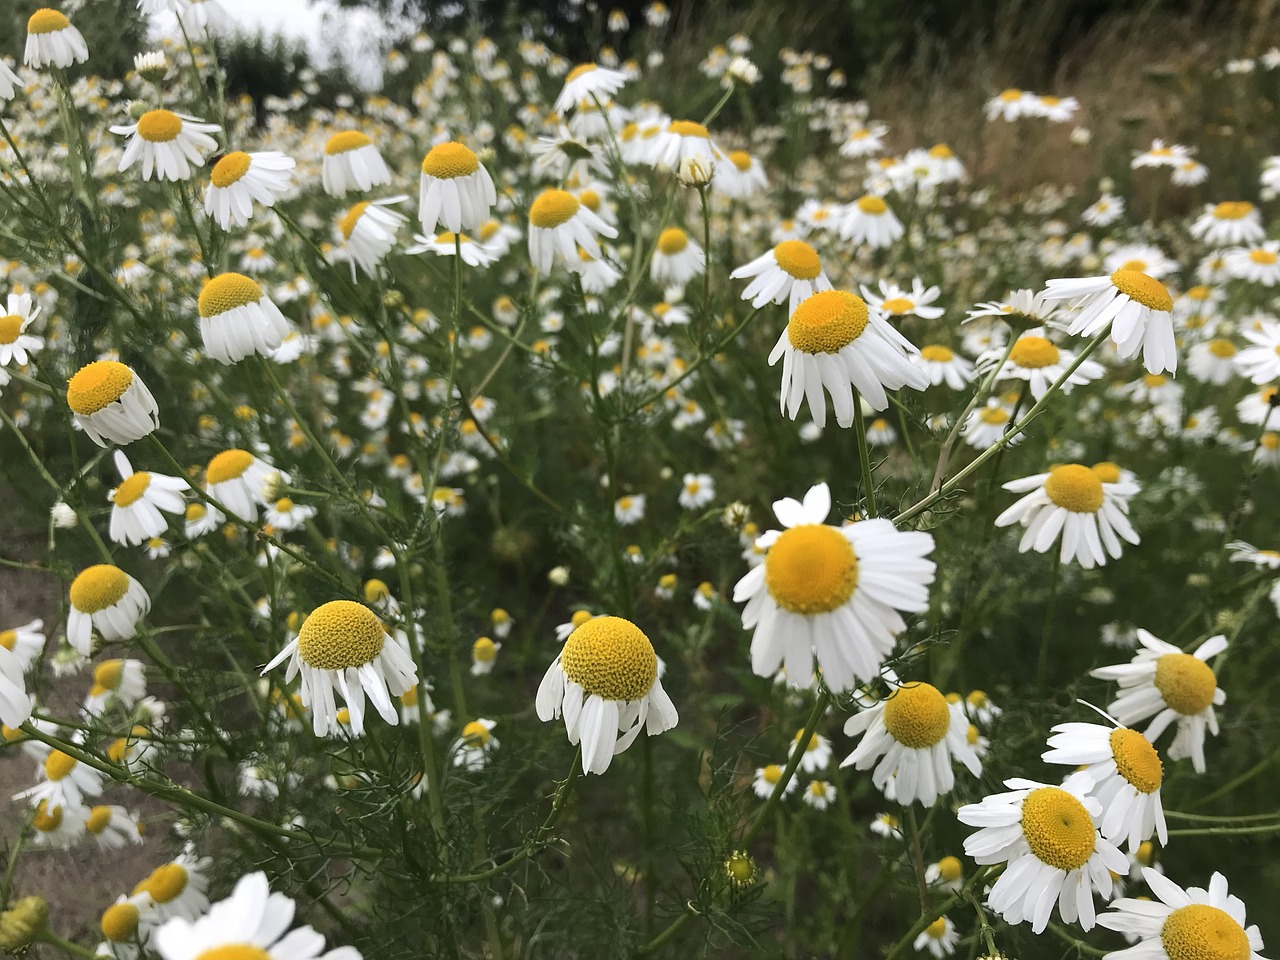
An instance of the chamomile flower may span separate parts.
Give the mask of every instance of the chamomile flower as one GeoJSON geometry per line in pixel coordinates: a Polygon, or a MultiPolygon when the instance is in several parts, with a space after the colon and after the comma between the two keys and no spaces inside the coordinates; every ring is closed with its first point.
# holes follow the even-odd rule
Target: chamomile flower
{"type": "Polygon", "coordinates": [[[962,390],[973,378],[974,365],[968,360],[944,345],[929,344],[920,348],[919,354],[911,355],[912,362],[925,372],[931,385],[936,386],[945,383],[950,390],[962,390]]]}
{"type": "Polygon", "coordinates": [[[629,747],[644,727],[649,737],[675,727],[679,716],[658,675],[658,659],[647,636],[632,622],[613,616],[593,617],[574,629],[544,676],[536,695],[536,712],[543,722],[563,716],[570,744],[582,744],[581,762],[584,773],[605,773],[615,755],[629,747]]]}
{"type": "MultiPolygon", "coordinates": [[[[1061,348],[1044,335],[1044,330],[1034,329],[1020,335],[1006,357],[1004,348],[988,350],[978,358],[978,369],[984,371],[1003,359],[996,376],[998,381],[1024,380],[1034,400],[1038,400],[1048,392],[1050,387],[1062,377],[1076,360],[1074,353],[1061,348]]],[[[1076,367],[1062,385],[1062,391],[1067,394],[1076,386],[1085,385],[1103,376],[1106,370],[1094,361],[1086,359],[1076,367]]]]}
{"type": "MultiPolygon", "coordinates": [[[[829,766],[832,754],[832,747],[829,740],[814,732],[801,752],[800,768],[803,772],[811,774],[823,771],[829,766]]],[[[800,742],[804,730],[799,730],[792,741],[791,753],[801,749],[800,742]]]]}
{"type": "MultiPolygon", "coordinates": [[[[758,798],[767,799],[775,790],[785,771],[785,766],[778,764],[770,764],[760,768],[757,768],[753,779],[752,788],[758,798]]],[[[792,776],[787,782],[782,791],[782,796],[786,797],[793,793],[799,784],[796,777],[792,776]]]]}
{"type": "Polygon", "coordinates": [[[478,771],[485,766],[491,753],[500,746],[498,740],[492,736],[492,731],[496,725],[496,721],[480,718],[465,725],[453,747],[453,765],[469,771],[478,771]]]}
{"type": "Polygon", "coordinates": [[[1236,360],[1241,352],[1232,340],[1224,338],[1217,338],[1193,344],[1188,351],[1187,367],[1192,377],[1203,382],[1218,386],[1225,385],[1238,375],[1236,360]]]}
{"type": "Polygon", "coordinates": [[[483,268],[492,264],[496,258],[490,250],[466,234],[455,234],[451,232],[443,232],[430,237],[419,234],[414,235],[415,244],[405,249],[405,254],[412,255],[430,252],[438,256],[461,256],[463,262],[470,266],[483,268]]]}
{"type": "Polygon", "coordinates": [[[1123,198],[1105,192],[1101,197],[1082,212],[1081,218],[1085,223],[1093,226],[1104,227],[1109,226],[1123,216],[1125,211],[1125,203],[1123,198]]]}
{"type": "Polygon", "coordinates": [[[1003,489],[1025,495],[1000,514],[994,522],[998,528],[1020,522],[1026,529],[1019,545],[1019,553],[1032,549],[1043,554],[1061,537],[1060,559],[1064,562],[1074,560],[1086,569],[1106,564],[1108,554],[1116,560],[1122,555],[1121,538],[1134,545],[1141,541],[1127,518],[1127,499],[1138,491],[1136,485],[1123,482],[1104,484],[1096,472],[1081,464],[1065,464],[1054,467],[1048,472],[1005,483],[1003,489]]]}
{"type": "Polygon", "coordinates": [[[856,245],[865,243],[873,249],[880,249],[889,247],[903,236],[905,228],[882,197],[868,193],[847,206],[838,227],[839,237],[856,245]]]}
{"type": "Polygon", "coordinates": [[[1131,169],[1139,169],[1145,167],[1174,167],[1190,158],[1191,151],[1188,147],[1178,144],[1172,144],[1166,145],[1163,140],[1157,138],[1153,140],[1151,147],[1146,151],[1135,154],[1131,164],[1131,169]]]}
{"type": "MultiPolygon", "coordinates": [[[[46,638],[43,632],[43,620],[37,619],[22,626],[0,631],[0,647],[14,655],[20,665],[21,671],[28,669],[44,649],[46,638]]],[[[18,726],[10,722],[9,726],[18,726]]]]}
{"type": "Polygon", "coordinates": [[[899,818],[889,813],[880,813],[871,821],[870,828],[873,833],[884,838],[902,840],[901,822],[899,818]]]}
{"type": "Polygon", "coordinates": [[[455,234],[465,230],[479,230],[489,217],[490,208],[497,203],[496,189],[490,174],[472,150],[463,144],[451,141],[434,145],[424,158],[421,165],[419,218],[423,234],[433,234],[438,224],[443,224],[448,231],[455,234]]]}
{"type": "Polygon", "coordinates": [[[81,368],[68,382],[66,399],[74,420],[97,445],[104,447],[111,443],[123,445],[149,435],[159,427],[158,406],[153,396],[135,372],[123,363],[108,360],[92,362],[81,368]]]}
{"type": "Polygon", "coordinates": [[[63,850],[69,849],[77,844],[84,835],[86,821],[90,815],[89,808],[82,806],[70,808],[59,805],[51,805],[45,801],[41,801],[36,804],[35,812],[31,824],[34,831],[33,840],[37,846],[63,850]]]}
{"type": "MultiPolygon", "coordinates": [[[[266,507],[274,502],[269,490],[277,477],[287,482],[288,476],[247,451],[235,448],[221,451],[208,462],[205,473],[207,495],[229,511],[236,518],[249,521],[256,519],[259,507],[266,507]]],[[[205,518],[220,511],[210,508],[205,518]]]]}
{"type": "Polygon", "coordinates": [[[841,156],[852,158],[871,156],[884,149],[883,138],[888,134],[888,126],[881,122],[873,121],[865,124],[860,124],[850,131],[839,147],[839,152],[841,156]]]}
{"type": "Polygon", "coordinates": [[[730,273],[731,279],[752,278],[742,294],[742,300],[751,300],[753,307],[760,308],[770,302],[779,304],[789,300],[789,313],[793,313],[799,304],[817,292],[831,289],[832,285],[823,270],[819,254],[808,244],[799,240],[784,240],[766,253],[730,273]]]}
{"type": "Polygon", "coordinates": [[[131,844],[139,844],[143,843],[142,828],[138,818],[123,807],[116,805],[100,805],[91,808],[85,825],[88,833],[94,837],[99,848],[103,850],[114,850],[123,848],[131,844]]]}
{"type": "Polygon", "coordinates": [[[84,63],[88,58],[88,49],[83,36],[64,14],[51,8],[39,8],[28,19],[23,64],[36,70],[49,66],[65,69],[76,63],[84,63]]]}
{"type": "Polygon", "coordinates": [[[937,960],[953,955],[961,935],[951,920],[944,915],[931,923],[913,940],[913,948],[919,953],[927,952],[937,960]]]}
{"type": "Polygon", "coordinates": [[[837,788],[832,783],[822,780],[813,780],[807,784],[802,795],[803,801],[812,808],[821,811],[828,809],[835,801],[837,794],[837,788]]]}
{"type": "Polygon", "coordinates": [[[144,663],[133,659],[112,658],[101,662],[94,669],[94,681],[84,704],[85,712],[91,716],[99,716],[110,701],[117,700],[126,711],[130,711],[146,696],[147,688],[144,663]]]}
{"type": "Polygon", "coordinates": [[[677,227],[671,227],[662,231],[657,240],[650,267],[650,276],[654,283],[663,286],[683,287],[705,270],[706,258],[702,247],[692,239],[686,231],[677,227]]]}
{"type": "Polygon", "coordinates": [[[911,291],[905,290],[896,284],[883,280],[879,281],[879,295],[862,285],[860,289],[863,297],[870,308],[885,315],[896,317],[915,316],[925,319],[938,319],[945,313],[941,308],[929,306],[940,296],[940,288],[936,286],[925,288],[919,277],[913,278],[911,291]]]}
{"type": "Polygon", "coordinates": [[[231,364],[254,354],[268,355],[280,346],[290,329],[286,318],[256,280],[239,273],[230,272],[217,275],[206,282],[198,298],[201,334],[206,355],[225,364],[231,364]]]}
{"type": "Polygon", "coordinates": [[[1190,231],[1193,236],[1211,246],[1232,246],[1254,243],[1265,239],[1266,231],[1262,225],[1260,213],[1253,204],[1245,201],[1231,201],[1206,206],[1203,212],[1191,226],[1190,231]]]}
{"type": "Polygon", "coordinates": [[[956,814],[961,823],[981,828],[964,840],[965,853],[981,865],[1007,864],[987,896],[987,905],[1011,925],[1030,921],[1034,934],[1043,933],[1056,907],[1064,923],[1079,923],[1086,932],[1095,924],[1095,890],[1106,900],[1112,893],[1112,873],[1123,874],[1129,868],[1126,856],[1098,833],[1097,822],[1103,811],[1099,801],[1088,795],[1094,780],[1083,771],[1069,776],[1060,787],[1017,778],[1004,781],[1010,792],[989,795],[979,803],[962,806],[956,814]]]}
{"type": "Polygon", "coordinates": [[[472,656],[471,675],[476,676],[487,675],[491,673],[496,663],[497,655],[503,645],[487,637],[480,637],[472,644],[472,656]]]}
{"type": "Polygon", "coordinates": [[[340,691],[349,711],[352,730],[359,737],[363,732],[367,696],[386,723],[397,726],[399,718],[391,698],[417,684],[417,670],[405,641],[388,634],[381,620],[367,607],[354,601],[338,600],[320,605],[306,618],[297,635],[263,670],[264,674],[287,659],[286,684],[300,673],[302,704],[311,710],[315,736],[325,736],[338,729],[334,687],[340,691]]]}
{"type": "Polygon", "coordinates": [[[41,350],[44,345],[43,339],[31,335],[26,332],[41,312],[41,308],[34,304],[31,294],[10,292],[7,297],[6,312],[0,316],[0,367],[12,364],[21,367],[29,363],[29,354],[41,350]]]}
{"type": "Polygon", "coordinates": [[[1280,550],[1268,549],[1260,549],[1244,541],[1236,540],[1227,544],[1229,562],[1249,563],[1261,570],[1273,570],[1280,569],[1280,550]]]}
{"type": "Polygon", "coordinates": [[[160,180],[177,182],[192,179],[196,168],[202,167],[208,155],[218,149],[217,141],[209,135],[221,131],[220,125],[205,123],[197,118],[162,109],[146,111],[134,124],[111,126],[110,131],[115,134],[130,137],[117,170],[122,173],[140,161],[143,181],[150,181],[155,174],[160,180]]]}
{"type": "Polygon", "coordinates": [[[25,687],[24,673],[27,665],[14,649],[17,645],[18,631],[11,630],[0,633],[0,722],[8,728],[16,728],[27,721],[31,714],[33,702],[25,687]]]}
{"type": "Polygon", "coordinates": [[[664,167],[698,180],[700,171],[706,174],[704,182],[709,182],[720,152],[714,144],[706,127],[699,123],[686,120],[673,120],[656,138],[652,163],[656,167],[664,167]]]}
{"type": "Polygon", "coordinates": [[[554,112],[562,116],[571,108],[576,108],[585,103],[590,104],[593,98],[597,98],[603,102],[612,97],[627,82],[627,75],[620,71],[599,66],[597,63],[591,62],[578,65],[567,74],[564,86],[554,102],[552,108],[554,112]]]}
{"type": "Polygon", "coordinates": [[[962,861],[956,856],[945,856],[938,861],[927,866],[925,873],[926,882],[947,891],[954,892],[961,890],[964,884],[964,870],[962,861]]]}
{"type": "Polygon", "coordinates": [[[1141,348],[1146,369],[1151,373],[1177,372],[1177,351],[1171,313],[1172,299],[1163,283],[1148,274],[1132,270],[1118,269],[1108,276],[1049,280],[1043,298],[1070,300],[1077,312],[1071,320],[1067,333],[1092,337],[1110,325],[1110,336],[1122,359],[1133,358],[1141,348]]]}
{"type": "Polygon", "coordinates": [[[197,502],[187,504],[184,517],[184,532],[188,539],[196,539],[217,529],[221,526],[225,518],[220,511],[206,504],[197,502]]]}
{"type": "Polygon", "coordinates": [[[103,789],[103,774],[72,756],[40,742],[33,741],[23,745],[24,749],[39,763],[38,780],[35,786],[14,795],[15,800],[27,799],[36,804],[43,802],[49,808],[78,808],[84,806],[84,798],[99,796],[103,789]]]}
{"type": "Polygon", "coordinates": [[[235,24],[220,0],[172,0],[174,9],[179,19],[194,36],[202,36],[210,34],[224,34],[234,29],[235,24]]]}
{"type": "Polygon", "coordinates": [[[1035,95],[1016,88],[1008,88],[987,101],[984,108],[988,122],[998,119],[1011,122],[1027,117],[1037,116],[1039,112],[1037,99],[1035,95]]]}
{"type": "Polygon", "coordinates": [[[206,190],[204,202],[206,214],[224,230],[247,225],[252,217],[254,202],[269,208],[289,192],[296,162],[285,154],[273,151],[252,153],[237,151],[224,155],[211,169],[211,183],[206,190]]]}
{"type": "Polygon", "coordinates": [[[130,639],[136,634],[137,622],[150,610],[150,597],[140,583],[116,566],[101,564],[86,568],[76,577],[70,586],[67,631],[68,642],[83,656],[90,655],[92,631],[96,630],[106,642],[117,642],[130,639]]]}
{"type": "Polygon", "coordinates": [[[185,503],[181,494],[190,488],[185,479],[147,472],[135,472],[123,451],[115,450],[114,461],[122,480],[121,484],[107,494],[112,506],[109,524],[109,537],[114,542],[132,546],[161,535],[168,530],[168,521],[162,513],[182,515],[185,511],[185,503]]]}
{"type": "Polygon", "coordinates": [[[873,784],[887,795],[890,783],[895,801],[908,805],[918,800],[924,807],[932,807],[940,795],[949,793],[954,787],[953,761],[958,760],[976,777],[981,775],[981,762],[967,742],[968,720],[960,710],[952,710],[942,693],[930,684],[913,682],[895,688],[886,699],[866,708],[846,721],[844,729],[847,736],[863,736],[857,747],[840,765],[865,770],[874,767],[873,784]]]}
{"type": "Polygon", "coordinates": [[[716,495],[714,478],[708,474],[686,473],[682,479],[682,488],[678,498],[678,503],[682,508],[690,510],[699,509],[708,505],[714,500],[716,495]]]}
{"type": "Polygon", "coordinates": [[[549,189],[542,192],[534,201],[529,211],[528,248],[531,261],[540,273],[549,274],[556,259],[572,264],[577,264],[579,246],[593,258],[599,258],[600,250],[597,236],[617,238],[617,231],[580,202],[572,193],[558,189],[549,189]]]}
{"type": "Polygon", "coordinates": [[[763,563],[753,567],[734,587],[733,602],[747,601],[742,616],[743,628],[753,630],[751,653],[753,673],[771,678],[785,665],[787,676],[805,685],[812,676],[815,656],[827,687],[837,693],[852,689],[857,682],[873,679],[905,624],[898,611],[919,612],[928,606],[928,585],[933,582],[936,566],[928,557],[935,543],[928,533],[898,531],[888,519],[872,519],[838,527],[825,524],[832,505],[827,483],[812,486],[801,503],[788,497],[773,503],[774,512],[786,530],[771,530],[755,542],[767,551],[763,563]]]}
{"type": "Polygon", "coordinates": [[[732,150],[726,156],[726,162],[717,163],[712,184],[716,191],[732,199],[743,199],[768,189],[768,180],[762,162],[743,150],[732,150]]]}
{"type": "Polygon", "coordinates": [[[889,401],[886,391],[909,386],[922,390],[929,384],[926,374],[909,360],[915,348],[857,296],[840,290],[827,290],[812,295],[797,306],[769,356],[770,366],[783,359],[780,407],[794,421],[806,398],[814,421],[821,428],[826,422],[826,394],[830,394],[839,427],[851,427],[855,416],[854,389],[877,411],[887,408],[889,401]]]}
{"type": "Polygon", "coordinates": [[[1244,377],[1259,385],[1280,379],[1280,322],[1269,319],[1261,319],[1253,329],[1242,329],[1242,334],[1253,346],[1243,349],[1234,358],[1235,364],[1244,377]]]}
{"type": "Polygon", "coordinates": [[[282,497],[265,507],[265,521],[276,529],[282,531],[289,531],[302,527],[310,520],[314,518],[317,512],[315,507],[308,505],[296,503],[291,497],[282,497]]]}
{"type": "Polygon", "coordinates": [[[646,503],[646,496],[642,494],[627,494],[615,500],[614,509],[615,519],[619,525],[626,526],[633,525],[644,518],[646,503]]]}
{"type": "Polygon", "coordinates": [[[367,192],[376,187],[391,183],[391,173],[377,147],[366,134],[355,130],[347,130],[333,135],[327,140],[322,167],[322,187],[331,196],[340,197],[353,190],[367,192]]]}
{"type": "Polygon", "coordinates": [[[1109,272],[1123,270],[1142,273],[1157,280],[1177,270],[1178,264],[1169,258],[1158,247],[1144,244],[1128,244],[1115,248],[1104,260],[1103,269],[1109,272]]]}
{"type": "Polygon", "coordinates": [[[1259,426],[1269,431],[1280,431],[1280,386],[1270,385],[1250,394],[1236,404],[1236,414],[1242,423],[1259,426]]]}
{"type": "Polygon", "coordinates": [[[372,201],[363,201],[350,207],[337,222],[336,228],[343,244],[343,251],[355,270],[357,266],[372,277],[376,274],[378,266],[395,245],[398,231],[408,218],[391,207],[409,198],[403,195],[372,201]]]}
{"type": "Polygon", "coordinates": [[[1238,247],[1225,252],[1224,265],[1226,273],[1234,278],[1270,287],[1280,284],[1280,241],[1267,241],[1251,247],[1238,247]]]}
{"type": "Polygon", "coordinates": [[[13,71],[7,58],[0,57],[0,101],[8,101],[14,99],[18,91],[25,87],[21,77],[13,71]]]}
{"type": "Polygon", "coordinates": [[[1154,743],[1171,724],[1176,724],[1176,736],[1167,753],[1174,760],[1190,758],[1197,774],[1205,771],[1204,742],[1206,730],[1216,736],[1219,728],[1214,708],[1225,703],[1226,694],[1217,684],[1214,672],[1207,661],[1227,649],[1228,643],[1224,635],[1207,638],[1191,655],[1143,630],[1137,629],[1140,648],[1130,663],[1098,668],[1090,672],[1094,678],[1117,681],[1121,691],[1106,710],[1120,723],[1130,725],[1151,718],[1143,734],[1154,743]]]}
{"type": "MultiPolygon", "coordinates": [[[[1012,422],[1014,407],[998,398],[990,398],[985,406],[971,411],[962,430],[962,434],[967,444],[978,449],[985,449],[999,440],[1008,430],[1012,422]]],[[[1015,437],[1009,444],[1017,444],[1022,437],[1015,437]]]]}

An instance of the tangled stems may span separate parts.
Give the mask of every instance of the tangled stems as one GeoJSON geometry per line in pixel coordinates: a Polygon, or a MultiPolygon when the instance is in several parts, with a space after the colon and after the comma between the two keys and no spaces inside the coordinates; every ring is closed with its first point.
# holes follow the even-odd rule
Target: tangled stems
{"type": "Polygon", "coordinates": [[[944,901],[925,911],[917,921],[894,946],[884,960],[896,960],[926,928],[971,894],[972,890],[985,880],[987,869],[983,867],[978,869],[959,892],[953,894],[944,901]]]}
{"type": "Polygon", "coordinates": [[[999,372],[1007,361],[1018,339],[1011,331],[1004,353],[998,362],[992,368],[953,425],[943,443],[934,476],[930,486],[930,493],[936,493],[942,484],[953,448],[966,421],[980,399],[987,396],[991,391],[999,372]]]}

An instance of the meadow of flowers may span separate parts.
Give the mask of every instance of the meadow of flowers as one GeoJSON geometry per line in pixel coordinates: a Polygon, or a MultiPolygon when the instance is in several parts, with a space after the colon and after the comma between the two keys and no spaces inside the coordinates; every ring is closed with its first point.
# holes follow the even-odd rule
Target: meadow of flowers
{"type": "MultiPolygon", "coordinates": [[[[540,41],[466,33],[412,36],[385,63],[406,100],[355,92],[326,107],[307,89],[259,104],[227,97],[215,51],[230,21],[216,0],[140,0],[175,29],[123,77],[100,77],[71,12],[42,7],[0,53],[0,543],[13,596],[0,610],[0,762],[23,771],[5,814],[0,947],[90,960],[293,960],[419,957],[1109,957],[1131,960],[1261,960],[1280,874],[1277,809],[1280,397],[1280,159],[1258,149],[1247,190],[1223,193],[1195,145],[1144,138],[1069,183],[1039,171],[1091,142],[1089,105],[1069,95],[997,89],[971,122],[1007,161],[980,165],[940,142],[904,143],[822,56],[790,50],[759,64],[744,34],[707,53],[697,90],[663,89],[670,11],[655,1],[638,23],[610,14],[594,62],[573,62],[540,41]],[[113,896],[84,904],[79,871],[106,872],[113,896]],[[29,882],[39,858],[62,865],[57,890],[29,882]]],[[[1263,106],[1280,50],[1224,65],[1263,106]]]]}

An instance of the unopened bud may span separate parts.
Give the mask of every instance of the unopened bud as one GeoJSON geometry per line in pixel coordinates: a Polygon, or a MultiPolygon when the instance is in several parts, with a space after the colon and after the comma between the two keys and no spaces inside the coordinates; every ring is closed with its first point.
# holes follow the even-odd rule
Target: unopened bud
{"type": "Polygon", "coordinates": [[[704,187],[710,183],[714,174],[714,162],[709,159],[692,157],[682,160],[677,171],[677,179],[685,186],[697,188],[704,187]]]}
{"type": "Polygon", "coordinates": [[[78,520],[77,514],[69,505],[62,501],[57,501],[51,509],[51,515],[55,526],[59,529],[71,529],[77,526],[78,520]]]}
{"type": "Polygon", "coordinates": [[[29,946],[45,928],[49,910],[47,902],[40,896],[27,896],[17,901],[12,908],[0,914],[0,950],[7,952],[16,952],[29,946]]]}

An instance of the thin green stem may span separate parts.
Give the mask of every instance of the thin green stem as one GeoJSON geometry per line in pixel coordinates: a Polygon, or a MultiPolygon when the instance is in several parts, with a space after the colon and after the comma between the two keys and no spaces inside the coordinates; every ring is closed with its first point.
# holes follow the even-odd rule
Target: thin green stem
{"type": "Polygon", "coordinates": [[[915,872],[922,913],[927,913],[932,905],[926,875],[926,866],[924,860],[920,829],[915,812],[914,803],[906,804],[906,821],[909,852],[915,872]]]}
{"type": "Polygon", "coordinates": [[[875,517],[876,511],[874,481],[866,433],[866,423],[861,408],[861,399],[856,387],[853,391],[853,403],[855,423],[855,433],[861,472],[864,499],[866,505],[865,516],[869,519],[875,517]]]}

